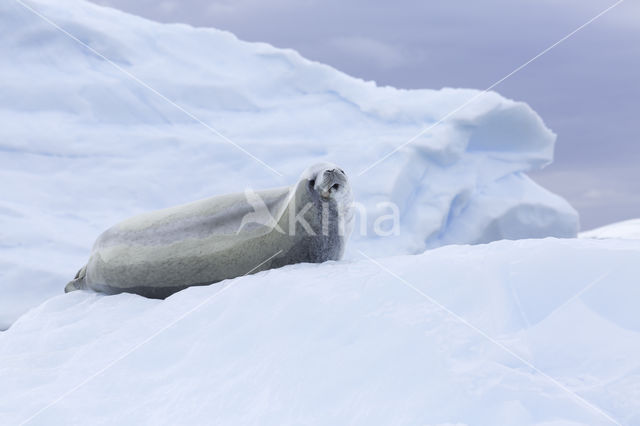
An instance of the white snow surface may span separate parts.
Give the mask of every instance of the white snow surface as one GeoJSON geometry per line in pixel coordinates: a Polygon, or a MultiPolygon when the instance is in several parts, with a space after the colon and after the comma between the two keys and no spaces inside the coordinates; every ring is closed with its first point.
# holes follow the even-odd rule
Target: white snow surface
{"type": "Polygon", "coordinates": [[[603,239],[607,238],[622,239],[635,239],[640,240],[640,218],[636,219],[632,219],[614,223],[605,226],[582,232],[578,236],[582,238],[592,238],[603,239]]]}
{"type": "Polygon", "coordinates": [[[93,53],[12,0],[0,3],[0,77],[0,330],[0,378],[0,425],[195,425],[569,425],[640,424],[640,285],[640,240],[626,239],[634,228],[626,225],[611,239],[506,239],[576,236],[577,214],[565,201],[535,184],[524,174],[551,162],[555,136],[528,106],[489,92],[364,173],[357,174],[480,92],[473,90],[400,90],[358,80],[285,49],[240,41],[225,31],[155,23],[78,0],[30,1],[26,4],[105,56],[93,53]],[[356,225],[346,260],[315,265],[299,264],[183,291],[161,302],[127,294],[107,296],[86,292],[61,293],[64,285],[86,261],[93,241],[103,229],[134,214],[224,193],[292,184],[308,165],[321,161],[335,162],[350,175],[355,198],[368,212],[356,225]],[[390,212],[377,203],[392,201],[400,208],[401,234],[381,237],[371,233],[377,218],[390,212]],[[246,151],[215,134],[214,128],[246,151]]]}
{"type": "Polygon", "coordinates": [[[367,259],[289,266],[204,287],[192,287],[161,302],[127,294],[109,297],[83,291],[57,296],[29,311],[0,336],[0,424],[59,425],[392,425],[573,425],[640,424],[640,319],[636,305],[640,297],[640,241],[551,239],[504,241],[472,246],[447,246],[416,255],[407,255],[371,261],[367,259]]]}
{"type": "Polygon", "coordinates": [[[573,237],[578,230],[577,214],[567,202],[535,184],[525,173],[551,162],[555,136],[529,107],[489,91],[364,173],[360,172],[481,92],[473,89],[401,90],[353,78],[325,65],[306,60],[294,51],[241,41],[226,31],[156,23],[78,0],[25,0],[24,4],[62,28],[69,36],[13,0],[0,2],[0,156],[0,292],[0,330],[26,309],[58,293],[87,259],[91,244],[104,229],[134,214],[220,194],[294,184],[305,167],[322,160],[337,163],[350,176],[354,197],[368,212],[357,221],[347,257],[362,249],[374,256],[415,253],[447,244],[482,243],[504,238],[573,237]],[[400,234],[381,238],[372,233],[376,221],[393,211],[383,202],[394,202],[400,210],[400,234]],[[92,48],[98,55],[71,38],[69,34],[92,48]]]}

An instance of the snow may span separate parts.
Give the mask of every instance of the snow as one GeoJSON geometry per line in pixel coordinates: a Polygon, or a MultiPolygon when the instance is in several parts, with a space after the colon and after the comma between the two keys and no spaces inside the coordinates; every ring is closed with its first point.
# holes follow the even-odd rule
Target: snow
{"type": "Polygon", "coordinates": [[[640,424],[640,323],[637,313],[640,242],[618,238],[633,231],[626,224],[613,239],[543,238],[577,236],[578,214],[564,200],[534,183],[526,174],[552,161],[555,136],[526,104],[470,89],[401,90],[356,79],[290,51],[259,43],[245,43],[222,31],[156,23],[77,0],[32,0],[25,3],[101,54],[90,51],[13,0],[0,3],[0,53],[5,60],[0,64],[0,293],[0,373],[0,424],[260,424],[442,425],[447,424],[640,424]],[[63,286],[86,261],[92,242],[106,227],[135,214],[220,194],[291,185],[306,167],[321,160],[336,163],[349,174],[360,214],[344,261],[316,265],[300,264],[183,291],[161,302],[132,295],[107,296],[85,292],[62,294],[63,286]],[[398,234],[375,235],[377,220],[391,212],[390,203],[399,209],[398,234]],[[435,127],[440,118],[476,96],[474,101],[435,127]],[[405,144],[426,127],[424,134],[405,144]]]}
{"type": "Polygon", "coordinates": [[[629,239],[640,239],[640,219],[632,219],[624,221],[618,222],[594,229],[582,232],[578,236],[582,238],[595,238],[602,239],[606,238],[629,239]]]}
{"type": "Polygon", "coordinates": [[[160,302],[131,295],[105,296],[82,291],[54,297],[20,318],[0,339],[0,424],[19,424],[62,396],[60,400],[31,419],[28,424],[284,424],[422,425],[449,424],[613,424],[606,416],[629,426],[640,422],[640,323],[637,311],[640,245],[637,241],[550,239],[502,241],[485,245],[441,247],[418,255],[406,255],[378,260],[381,266],[365,258],[349,261],[294,265],[228,281],[221,285],[191,288],[160,302]],[[584,399],[579,400],[562,386],[584,399]]]}

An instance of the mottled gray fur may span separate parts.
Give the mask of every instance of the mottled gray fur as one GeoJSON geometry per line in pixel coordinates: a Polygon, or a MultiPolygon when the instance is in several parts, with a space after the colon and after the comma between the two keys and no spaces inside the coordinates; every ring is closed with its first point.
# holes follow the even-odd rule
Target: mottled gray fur
{"type": "Polygon", "coordinates": [[[264,216],[264,220],[248,223],[241,221],[255,209],[247,199],[246,194],[235,194],[216,197],[133,217],[107,230],[97,239],[88,262],[65,287],[66,292],[82,289],[89,289],[109,294],[128,292],[154,298],[164,298],[189,286],[205,285],[251,273],[295,263],[306,262],[318,263],[341,258],[351,227],[352,219],[350,187],[344,172],[334,165],[326,163],[309,167],[298,183],[291,187],[255,192],[264,203],[266,210],[252,217],[264,216]]]}

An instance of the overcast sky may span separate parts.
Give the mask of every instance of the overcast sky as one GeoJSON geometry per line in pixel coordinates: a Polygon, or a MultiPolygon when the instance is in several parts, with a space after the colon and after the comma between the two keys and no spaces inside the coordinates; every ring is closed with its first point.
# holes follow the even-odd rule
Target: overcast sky
{"type": "MultiPolygon", "coordinates": [[[[452,0],[445,1],[401,0],[393,1],[333,0],[93,0],[98,4],[108,5],[162,22],[180,22],[229,30],[243,40],[268,42],[278,47],[293,48],[309,59],[323,62],[354,76],[401,88],[432,88],[451,87],[486,88],[614,3],[615,0],[452,0]]],[[[568,199],[580,213],[583,230],[640,215],[640,0],[627,0],[608,13],[494,89],[507,97],[529,103],[558,136],[555,163],[532,176],[544,186],[568,199]]]]}

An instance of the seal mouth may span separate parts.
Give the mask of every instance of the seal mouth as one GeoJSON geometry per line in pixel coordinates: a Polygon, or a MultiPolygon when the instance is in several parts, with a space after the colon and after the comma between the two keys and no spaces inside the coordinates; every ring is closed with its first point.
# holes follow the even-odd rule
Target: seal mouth
{"type": "Polygon", "coordinates": [[[339,191],[340,187],[341,187],[340,184],[336,183],[332,185],[327,189],[321,192],[321,196],[326,199],[330,198],[331,194],[335,193],[335,192],[339,191]]]}
{"type": "Polygon", "coordinates": [[[320,164],[310,169],[306,176],[308,189],[310,192],[315,194],[325,202],[333,198],[338,198],[342,199],[342,195],[347,196],[349,192],[349,185],[347,177],[343,170],[331,164],[320,164]]]}
{"type": "Polygon", "coordinates": [[[322,181],[318,189],[320,194],[323,199],[328,199],[333,195],[331,194],[339,193],[343,187],[346,183],[346,177],[344,173],[341,169],[335,169],[331,170],[325,170],[322,174],[322,181]]]}

